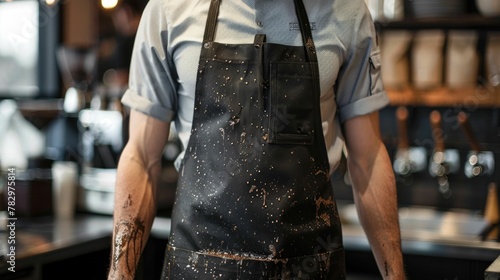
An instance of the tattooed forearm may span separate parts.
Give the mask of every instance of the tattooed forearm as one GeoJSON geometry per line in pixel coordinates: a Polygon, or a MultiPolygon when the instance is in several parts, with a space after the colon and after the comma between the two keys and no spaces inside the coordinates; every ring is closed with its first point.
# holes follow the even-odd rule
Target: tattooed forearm
{"type": "Polygon", "coordinates": [[[137,218],[134,220],[123,220],[117,223],[115,227],[114,249],[112,259],[113,274],[118,269],[120,262],[125,261],[125,264],[129,273],[133,273],[136,264],[140,258],[142,247],[145,228],[144,222],[137,218]]]}

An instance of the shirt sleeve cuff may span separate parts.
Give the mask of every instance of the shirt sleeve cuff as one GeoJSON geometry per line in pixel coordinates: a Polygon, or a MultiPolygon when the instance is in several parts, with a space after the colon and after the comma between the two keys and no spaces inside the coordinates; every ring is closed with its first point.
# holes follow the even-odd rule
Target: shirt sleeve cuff
{"type": "Polygon", "coordinates": [[[359,116],[368,114],[379,110],[383,108],[388,105],[390,101],[385,91],[358,100],[352,103],[346,105],[340,108],[339,109],[339,118],[342,123],[352,118],[359,116]]]}
{"type": "Polygon", "coordinates": [[[141,96],[131,89],[128,89],[123,96],[121,100],[122,104],[147,115],[153,117],[162,121],[169,122],[173,120],[175,113],[173,110],[165,108],[159,105],[152,102],[148,99],[142,96],[141,96]]]}

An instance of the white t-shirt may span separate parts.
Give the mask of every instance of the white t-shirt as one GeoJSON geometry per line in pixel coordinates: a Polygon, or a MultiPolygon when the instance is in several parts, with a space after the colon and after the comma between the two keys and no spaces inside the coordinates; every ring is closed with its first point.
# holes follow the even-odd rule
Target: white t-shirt
{"type": "MultiPolygon", "coordinates": [[[[164,121],[174,121],[177,133],[185,149],[189,140],[192,122],[197,70],[210,0],[150,0],[143,14],[136,38],[130,70],[129,88],[122,98],[123,104],[133,109],[164,121]]],[[[332,173],[339,163],[344,142],[340,129],[340,123],[348,119],[376,111],[387,105],[389,100],[383,88],[380,76],[380,54],[373,22],[363,0],[305,0],[304,4],[307,11],[318,56],[320,77],[322,125],[332,173]]],[[[215,42],[252,44],[255,34],[266,34],[267,42],[297,46],[303,45],[294,6],[293,0],[221,0],[215,42]]],[[[181,162],[183,152],[176,161],[181,162]]]]}

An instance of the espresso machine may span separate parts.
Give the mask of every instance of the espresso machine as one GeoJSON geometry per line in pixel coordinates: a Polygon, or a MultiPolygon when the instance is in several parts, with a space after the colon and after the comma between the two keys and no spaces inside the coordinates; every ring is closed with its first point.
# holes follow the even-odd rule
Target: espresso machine
{"type": "Polygon", "coordinates": [[[51,123],[47,129],[46,157],[56,161],[73,161],[80,162],[81,158],[78,145],[79,141],[78,120],[78,115],[81,110],[87,107],[90,100],[89,96],[93,88],[96,64],[96,51],[91,48],[79,48],[75,47],[61,46],[57,51],[57,59],[63,82],[65,91],[62,101],[62,109],[57,118],[51,123]]]}

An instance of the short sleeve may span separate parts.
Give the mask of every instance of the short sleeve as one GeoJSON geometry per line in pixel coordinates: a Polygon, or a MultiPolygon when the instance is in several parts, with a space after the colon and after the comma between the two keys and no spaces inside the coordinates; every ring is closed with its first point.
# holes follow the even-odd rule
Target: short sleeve
{"type": "Polygon", "coordinates": [[[367,114],[378,110],[386,106],[389,102],[389,100],[383,86],[381,78],[381,63],[380,52],[377,41],[377,37],[373,22],[366,6],[363,6],[362,12],[355,21],[351,36],[351,43],[345,59],[338,76],[336,84],[336,100],[339,112],[339,118],[342,123],[354,117],[367,114]]]}
{"type": "Polygon", "coordinates": [[[174,118],[177,106],[177,92],[176,94],[177,82],[176,73],[170,56],[167,51],[168,43],[168,37],[166,13],[161,0],[150,0],[147,5],[142,15],[136,36],[130,65],[129,84],[128,88],[122,98],[122,103],[130,108],[138,111],[163,121],[169,122],[174,118]]]}

